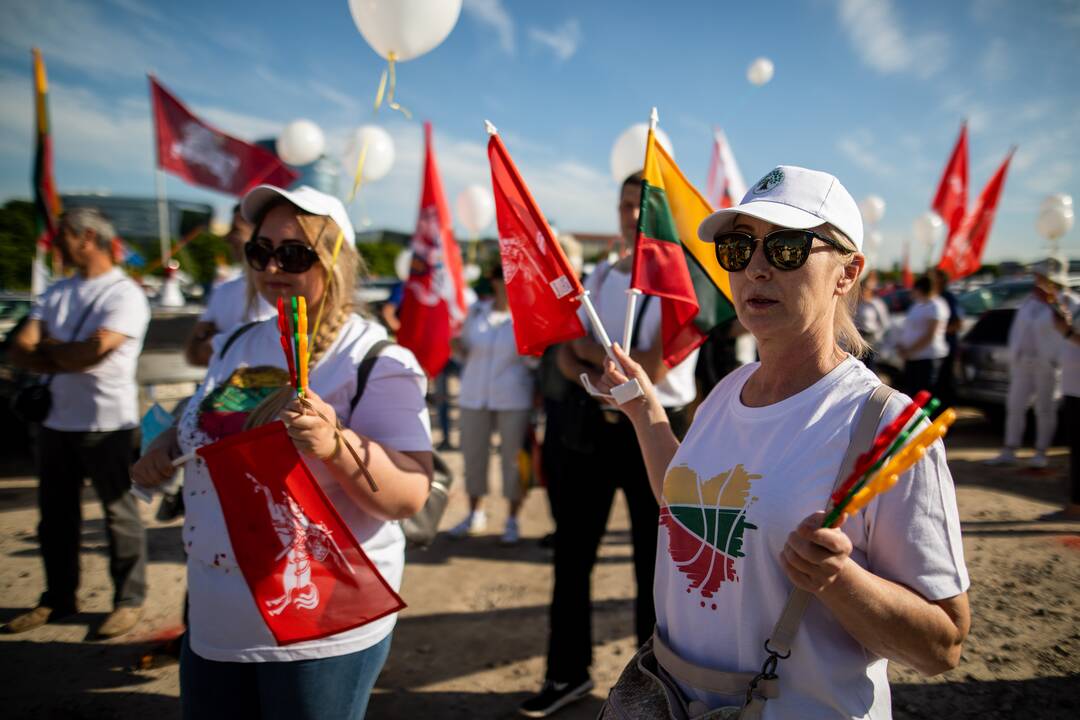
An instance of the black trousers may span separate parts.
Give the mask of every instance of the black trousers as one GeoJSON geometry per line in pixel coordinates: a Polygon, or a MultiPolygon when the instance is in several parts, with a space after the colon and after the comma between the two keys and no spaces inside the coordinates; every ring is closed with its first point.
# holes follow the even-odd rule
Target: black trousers
{"type": "Polygon", "coordinates": [[[1080,504],[1080,397],[1067,395],[1064,396],[1065,410],[1064,414],[1066,439],[1070,452],[1069,462],[1070,466],[1069,474],[1070,482],[1070,503],[1075,504],[1080,504]]]}
{"type": "MultiPolygon", "coordinates": [[[[548,491],[556,527],[554,543],[554,589],[549,614],[550,630],[546,677],[553,681],[577,683],[587,679],[592,659],[592,625],[591,576],[600,542],[604,534],[616,490],[622,489],[629,508],[636,589],[634,628],[639,646],[651,636],[655,623],[653,592],[659,509],[651,490],[637,439],[631,424],[620,416],[618,424],[602,420],[592,429],[595,451],[587,454],[563,448],[562,472],[548,478],[548,491]]],[[[679,437],[686,431],[683,415],[672,416],[672,425],[679,437]]]]}
{"type": "Polygon", "coordinates": [[[84,478],[89,476],[103,507],[109,558],[109,570],[114,586],[114,607],[141,607],[146,595],[146,537],[134,498],[130,493],[130,467],[134,430],[103,432],[64,432],[42,428],[40,439],[39,476],[39,496],[40,521],[38,533],[46,573],[46,590],[41,599],[42,605],[63,610],[75,609],[80,570],[79,559],[81,528],[81,494],[84,478]]]}
{"type": "Polygon", "coordinates": [[[933,392],[936,388],[943,363],[942,359],[922,359],[918,360],[907,360],[904,369],[904,375],[903,392],[911,398],[920,391],[925,390],[933,392]]]}

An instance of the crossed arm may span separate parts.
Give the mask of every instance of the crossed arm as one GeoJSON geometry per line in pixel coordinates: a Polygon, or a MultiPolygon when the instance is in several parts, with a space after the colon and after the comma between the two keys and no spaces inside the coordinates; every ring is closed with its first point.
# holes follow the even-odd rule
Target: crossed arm
{"type": "Polygon", "coordinates": [[[97,365],[110,353],[122,345],[128,336],[101,327],[83,341],[62,342],[50,337],[39,320],[29,320],[14,338],[10,353],[12,362],[18,367],[35,372],[51,374],[81,372],[97,365]]]}

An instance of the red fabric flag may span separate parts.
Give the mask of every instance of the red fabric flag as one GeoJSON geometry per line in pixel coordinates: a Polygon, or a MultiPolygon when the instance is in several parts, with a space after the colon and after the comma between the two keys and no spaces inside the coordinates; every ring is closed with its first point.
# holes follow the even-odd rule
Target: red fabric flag
{"type": "Polygon", "coordinates": [[[412,262],[399,313],[401,325],[397,335],[398,343],[412,351],[422,368],[431,377],[438,375],[449,360],[451,339],[460,329],[465,313],[463,265],[460,250],[453,236],[450,213],[437,168],[430,122],[424,124],[426,149],[423,184],[417,227],[411,242],[412,262]]]}
{"type": "Polygon", "coordinates": [[[280,646],[330,636],[371,622],[406,607],[403,601],[384,579],[352,535],[297,452],[282,422],[277,421],[227,438],[199,449],[197,454],[205,460],[219,498],[236,561],[250,589],[259,612],[280,646]]]}
{"type": "Polygon", "coordinates": [[[981,265],[981,259],[994,219],[997,207],[1004,185],[1009,165],[1016,148],[1010,150],[1003,162],[982,191],[971,211],[964,219],[954,236],[947,241],[938,267],[944,270],[954,279],[961,278],[976,272],[981,265]]]}
{"type": "Polygon", "coordinates": [[[236,196],[240,196],[262,182],[286,188],[301,177],[265,148],[236,139],[217,130],[195,116],[154,78],[150,76],[151,95],[155,124],[158,167],[167,170],[191,183],[236,196]]]}
{"type": "Polygon", "coordinates": [[[548,346],[586,335],[577,313],[583,289],[553,233],[497,134],[492,134],[489,140],[488,151],[495,201],[502,265],[518,353],[525,355],[540,355],[548,346]]]}
{"type": "Polygon", "coordinates": [[[747,190],[746,184],[735,160],[733,153],[724,133],[720,128],[715,128],[713,149],[707,178],[705,198],[713,208],[728,208],[740,203],[747,190]]]}
{"type": "Polygon", "coordinates": [[[944,221],[948,229],[946,240],[950,239],[956,234],[965,215],[967,204],[968,164],[968,150],[967,129],[966,122],[962,125],[960,135],[948,162],[931,206],[944,221]]]}
{"type": "Polygon", "coordinates": [[[910,266],[910,249],[909,244],[905,242],[904,247],[904,252],[902,269],[901,274],[901,280],[902,286],[906,289],[912,289],[914,285],[914,278],[910,266]]]}

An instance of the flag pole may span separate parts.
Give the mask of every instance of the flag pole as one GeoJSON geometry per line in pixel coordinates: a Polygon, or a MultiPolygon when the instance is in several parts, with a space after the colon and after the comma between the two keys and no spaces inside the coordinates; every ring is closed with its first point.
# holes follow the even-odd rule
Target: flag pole
{"type": "Polygon", "coordinates": [[[159,167],[155,169],[156,177],[155,181],[157,198],[158,212],[159,238],[161,257],[161,263],[162,267],[166,267],[170,258],[170,243],[168,231],[168,212],[166,196],[164,171],[159,167]]]}
{"type": "MultiPolygon", "coordinates": [[[[623,348],[627,351],[632,347],[634,318],[638,296],[643,294],[641,290],[636,288],[631,287],[626,291],[628,296],[627,301],[626,311],[624,319],[623,348]]],[[[658,111],[655,106],[651,109],[649,125],[649,138],[653,137],[658,124],[658,111]]],[[[648,157],[648,145],[646,151],[646,165],[648,157]]],[[[644,194],[644,186],[642,191],[644,194]]]]}

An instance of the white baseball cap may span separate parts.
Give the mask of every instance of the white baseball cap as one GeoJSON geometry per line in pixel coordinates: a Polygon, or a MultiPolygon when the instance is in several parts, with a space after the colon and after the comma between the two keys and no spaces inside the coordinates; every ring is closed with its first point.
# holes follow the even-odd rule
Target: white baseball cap
{"type": "Polygon", "coordinates": [[[263,183],[249,191],[241,201],[241,213],[247,221],[255,223],[262,214],[267,205],[279,197],[283,198],[300,209],[312,214],[331,218],[343,232],[345,240],[355,245],[355,233],[351,222],[342,202],[337,198],[305,185],[289,190],[263,183]]]}
{"type": "Polygon", "coordinates": [[[698,236],[703,241],[712,243],[716,233],[737,214],[748,215],[785,228],[807,229],[828,223],[848,237],[860,253],[863,245],[863,223],[857,203],[836,177],[827,173],[794,166],[781,165],[775,168],[758,181],[745,195],[739,205],[714,212],[702,221],[698,229],[698,236]]]}

